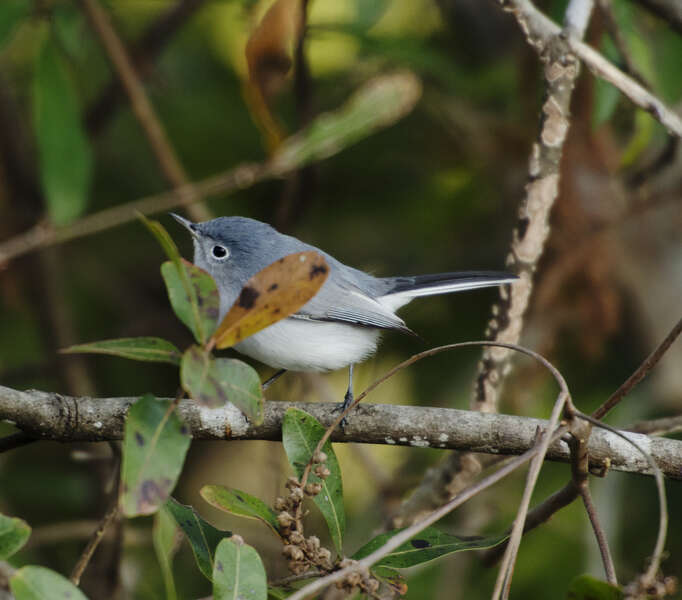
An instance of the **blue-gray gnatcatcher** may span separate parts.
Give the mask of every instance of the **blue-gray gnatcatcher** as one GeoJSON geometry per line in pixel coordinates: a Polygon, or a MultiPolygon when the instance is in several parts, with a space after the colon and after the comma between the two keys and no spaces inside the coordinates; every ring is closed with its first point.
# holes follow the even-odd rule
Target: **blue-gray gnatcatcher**
{"type": "Polygon", "coordinates": [[[426,275],[379,278],[345,265],[320,249],[277,231],[267,224],[245,217],[221,217],[202,223],[194,223],[171,213],[192,234],[194,249],[194,264],[207,271],[215,280],[220,294],[220,321],[236,300],[247,280],[267,266],[286,255],[312,249],[324,257],[330,268],[329,275],[318,293],[296,313],[243,340],[234,347],[239,352],[280,370],[304,371],[326,372],[349,366],[349,386],[343,407],[347,407],[352,401],[352,383],[353,365],[366,359],[375,352],[381,330],[411,331],[395,311],[417,297],[441,294],[509,283],[518,278],[508,273],[481,271],[455,272],[426,275]]]}

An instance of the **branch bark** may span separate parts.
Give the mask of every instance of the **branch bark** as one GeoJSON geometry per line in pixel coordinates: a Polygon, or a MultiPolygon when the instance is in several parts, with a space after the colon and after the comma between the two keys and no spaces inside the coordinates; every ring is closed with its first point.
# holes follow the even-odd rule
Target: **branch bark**
{"type": "MultiPolygon", "coordinates": [[[[650,113],[670,132],[682,138],[682,118],[659,98],[644,88],[640,84],[620,70],[590,46],[570,34],[566,36],[566,42],[572,53],[582,60],[594,75],[601,78],[615,86],[636,105],[650,113]]],[[[523,29],[530,44],[541,52],[554,38],[562,33],[561,27],[536,8],[530,0],[497,0],[507,10],[512,12],[523,29]]]]}
{"type": "MultiPolygon", "coordinates": [[[[369,443],[465,450],[479,453],[513,455],[521,454],[533,446],[538,426],[547,427],[547,421],[524,417],[443,408],[361,404],[351,416],[345,431],[336,430],[331,441],[369,443]]],[[[73,397],[33,390],[24,392],[0,386],[0,418],[11,421],[28,435],[65,442],[118,440],[122,438],[125,418],[129,407],[137,398],[107,398],[73,397]]],[[[251,425],[237,408],[229,403],[218,409],[207,409],[191,401],[181,401],[178,407],[178,413],[197,440],[281,440],[281,420],[287,408],[294,406],[310,413],[325,426],[336,418],[335,403],[308,403],[266,402],[264,423],[258,426],[251,425]]],[[[614,434],[596,429],[590,438],[588,447],[591,468],[601,469],[608,462],[611,469],[651,475],[651,467],[642,455],[614,434]]],[[[682,441],[660,438],[627,432],[627,436],[634,440],[651,455],[665,475],[673,479],[682,479],[682,441]]],[[[570,450],[563,441],[551,445],[547,456],[550,460],[566,462],[570,461],[570,450]]]]}

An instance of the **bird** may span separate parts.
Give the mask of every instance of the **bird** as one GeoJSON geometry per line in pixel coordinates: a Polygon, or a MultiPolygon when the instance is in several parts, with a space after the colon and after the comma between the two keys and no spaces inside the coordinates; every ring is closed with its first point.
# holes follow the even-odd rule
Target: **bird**
{"type": "Polygon", "coordinates": [[[193,243],[193,263],[209,273],[216,282],[220,298],[219,323],[234,303],[247,281],[260,270],[289,254],[312,250],[323,256],[329,268],[328,277],[316,295],[295,313],[242,340],[233,347],[236,351],[279,370],[263,384],[264,389],[286,371],[327,372],[349,367],[348,387],[341,410],[345,410],[353,401],[353,367],[375,354],[382,331],[391,330],[410,334],[414,333],[395,312],[416,298],[513,283],[518,278],[510,273],[494,271],[466,271],[407,276],[378,277],[344,264],[319,248],[278,231],[267,223],[241,216],[220,217],[200,223],[194,223],[174,213],[169,214],[190,232],[193,243]]]}

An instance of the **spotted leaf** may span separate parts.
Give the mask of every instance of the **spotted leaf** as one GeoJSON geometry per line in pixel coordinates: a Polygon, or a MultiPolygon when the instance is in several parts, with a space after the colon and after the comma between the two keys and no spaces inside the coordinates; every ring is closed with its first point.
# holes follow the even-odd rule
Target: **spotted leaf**
{"type": "Polygon", "coordinates": [[[255,425],[263,422],[264,401],[259,376],[253,368],[240,360],[228,358],[216,358],[210,353],[197,346],[191,346],[183,355],[180,372],[183,389],[197,402],[210,407],[222,406],[228,401],[237,406],[255,425]]]}
{"type": "Polygon", "coordinates": [[[166,501],[173,489],[179,476],[190,441],[190,432],[172,408],[172,401],[157,399],[149,394],[139,399],[130,409],[125,423],[121,472],[121,507],[124,514],[129,517],[152,514],[166,501]]]}
{"type": "Polygon", "coordinates": [[[247,281],[237,299],[223,319],[214,336],[216,348],[226,348],[294,313],[306,304],[318,291],[325,282],[329,272],[329,268],[324,258],[314,251],[306,251],[285,256],[260,271],[247,281]]]}
{"type": "MultiPolygon", "coordinates": [[[[493,547],[507,539],[508,534],[484,537],[475,536],[467,537],[459,537],[442,532],[432,527],[428,527],[413,538],[393,551],[378,562],[376,566],[380,566],[396,568],[405,568],[427,562],[452,553],[467,550],[478,550],[493,547]]],[[[352,558],[358,560],[367,556],[382,546],[392,537],[403,530],[399,529],[383,533],[373,539],[354,554],[352,558]]]]}

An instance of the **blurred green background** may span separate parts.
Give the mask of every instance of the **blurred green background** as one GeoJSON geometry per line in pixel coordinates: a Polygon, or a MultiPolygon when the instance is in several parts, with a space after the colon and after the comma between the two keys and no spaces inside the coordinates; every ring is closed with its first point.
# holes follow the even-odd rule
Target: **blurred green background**
{"type": "MultiPolygon", "coordinates": [[[[423,95],[411,114],[334,156],[291,175],[205,200],[212,215],[249,215],[321,247],[348,264],[382,275],[503,268],[524,186],[542,98],[541,66],[512,18],[493,3],[468,0],[310,0],[304,62],[310,80],[301,87],[291,75],[270,103],[284,133],[293,133],[317,114],[340,107],[364,81],[399,68],[412,70],[423,82],[423,95]]],[[[579,407],[587,412],[606,399],[678,320],[682,287],[682,169],[678,146],[652,118],[584,71],[573,98],[571,128],[562,165],[560,195],[552,215],[552,232],[539,267],[522,343],[546,355],[564,373],[579,407]]],[[[42,220],[64,222],[170,188],[125,97],[110,105],[111,66],[78,3],[64,0],[2,0],[0,7],[0,239],[9,240],[42,220]],[[45,128],[64,126],[63,136],[74,136],[71,118],[82,123],[82,152],[57,158],[56,179],[71,168],[84,204],[64,215],[47,208],[49,176],[46,172],[45,128]],[[40,71],[41,60],[59,61],[66,91],[54,98],[40,71]]],[[[174,395],[178,380],[172,368],[105,357],[59,356],[57,350],[73,343],[123,336],[159,335],[185,348],[191,336],[172,315],[159,272],[163,256],[141,224],[135,222],[21,256],[0,267],[0,384],[98,396],[174,395]]],[[[244,87],[247,76],[244,48],[249,35],[270,3],[251,0],[113,0],[101,3],[144,74],[146,91],[190,180],[194,181],[267,156],[266,144],[252,117],[244,87]],[[181,16],[154,50],[139,43],[173,9],[181,16]]],[[[0,455],[0,512],[24,518],[35,528],[32,539],[12,563],[42,564],[68,574],[107,503],[108,449],[102,445],[39,443],[0,455]]],[[[208,506],[197,493],[204,483],[222,483],[273,501],[289,473],[280,444],[263,442],[209,443],[193,443],[176,495],[218,527],[234,530],[262,552],[270,577],[286,575],[278,543],[259,524],[230,518],[208,506]]],[[[443,453],[427,449],[337,446],[343,472],[348,515],[347,552],[352,553],[384,525],[401,500],[443,453]]],[[[564,597],[569,581],[580,572],[601,573],[599,555],[583,510],[576,504],[561,512],[522,542],[511,598],[564,597]]],[[[391,366],[428,346],[482,338],[495,290],[418,300],[400,313],[425,342],[388,333],[378,356],[357,369],[356,391],[360,391],[391,366]]],[[[653,548],[657,518],[654,484],[650,478],[613,473],[592,484],[622,582],[634,577],[653,548]]],[[[151,519],[135,519],[105,541],[82,580],[90,598],[163,598],[163,583],[151,544],[151,519]]],[[[634,2],[613,0],[614,12],[639,74],[672,106],[682,101],[682,39],[675,29],[634,2]]],[[[473,348],[440,355],[405,370],[371,395],[368,401],[467,408],[479,352],[473,348]]],[[[488,598],[496,571],[482,567],[474,554],[456,554],[409,575],[408,599],[488,598]]],[[[608,419],[615,426],[681,411],[682,357],[678,343],[653,373],[608,419]]],[[[523,485],[522,472],[470,502],[439,525],[452,533],[469,535],[502,531],[512,520],[523,485]]],[[[545,372],[520,359],[503,397],[503,411],[546,418],[557,391],[545,372]]],[[[288,374],[267,392],[271,400],[342,400],[346,373],[324,376],[288,374]]],[[[665,574],[682,574],[682,492],[677,482],[668,482],[671,521],[665,574]]],[[[210,592],[185,544],[174,562],[179,598],[197,598],[210,592]]],[[[621,66],[626,64],[609,37],[606,20],[596,13],[587,40],[621,66]]],[[[533,501],[558,489],[569,477],[568,465],[546,464],[533,501]]],[[[190,240],[168,216],[159,217],[190,259],[190,240]]],[[[560,22],[566,2],[552,1],[537,4],[560,22]]],[[[325,537],[322,521],[311,510],[309,529],[325,537]]]]}

